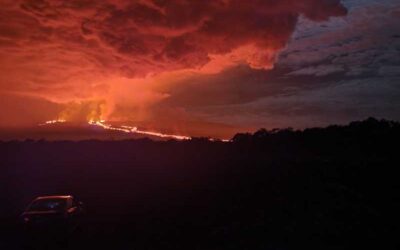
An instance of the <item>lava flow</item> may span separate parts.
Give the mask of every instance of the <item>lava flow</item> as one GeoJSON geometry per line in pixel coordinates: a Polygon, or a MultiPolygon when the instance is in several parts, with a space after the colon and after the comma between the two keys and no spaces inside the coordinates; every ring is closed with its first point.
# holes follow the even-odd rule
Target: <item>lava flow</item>
{"type": "Polygon", "coordinates": [[[140,130],[136,127],[130,126],[121,126],[119,127],[110,125],[105,123],[104,119],[99,121],[90,120],[88,123],[91,125],[102,127],[103,129],[119,131],[127,133],[133,133],[147,135],[165,138],[170,138],[180,140],[187,140],[191,139],[191,137],[179,135],[165,134],[158,132],[140,130]]]}
{"type": "MultiPolygon", "coordinates": [[[[124,125],[118,126],[107,124],[105,120],[89,120],[87,123],[92,126],[97,126],[107,130],[122,131],[120,132],[139,134],[157,137],[165,138],[169,138],[179,140],[188,140],[192,139],[191,137],[187,136],[171,134],[166,134],[158,132],[152,131],[141,130],[134,126],[128,126],[124,125]]],[[[66,123],[67,121],[63,119],[57,119],[55,120],[50,120],[43,123],[39,124],[39,126],[51,125],[54,124],[62,123],[66,123]]],[[[230,140],[225,139],[219,140],[219,139],[209,138],[210,141],[217,141],[228,142],[232,140],[230,140]]]]}
{"type": "Polygon", "coordinates": [[[40,126],[53,124],[60,123],[64,123],[67,121],[63,119],[58,119],[56,120],[50,120],[40,124],[38,125],[40,126]]]}

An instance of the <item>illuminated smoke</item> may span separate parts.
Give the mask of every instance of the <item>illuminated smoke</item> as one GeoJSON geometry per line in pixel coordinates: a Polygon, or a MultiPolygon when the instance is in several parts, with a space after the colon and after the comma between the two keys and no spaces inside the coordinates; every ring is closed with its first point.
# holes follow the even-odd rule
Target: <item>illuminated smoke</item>
{"type": "MultiPolygon", "coordinates": [[[[166,1],[146,0],[135,1],[117,0],[91,1],[27,0],[0,1],[0,17],[2,21],[0,29],[0,89],[4,92],[42,99],[66,108],[56,117],[71,122],[83,122],[104,120],[124,122],[130,120],[146,122],[168,120],[169,124],[175,124],[177,117],[154,114],[154,106],[166,99],[173,99],[172,93],[177,87],[162,81],[155,87],[152,83],[162,74],[174,81],[186,74],[208,75],[218,74],[232,67],[244,64],[256,69],[269,69],[273,67],[277,54],[284,48],[291,37],[301,15],[316,22],[326,20],[334,16],[345,16],[347,11],[340,0],[217,0],[213,1],[177,0],[166,1]]],[[[189,110],[185,110],[185,103],[177,107],[162,106],[166,109],[184,110],[187,120],[196,120],[198,116],[189,110]]],[[[53,117],[54,113],[33,107],[48,117],[53,117]]],[[[202,101],[207,105],[207,97],[202,101]]],[[[202,134],[211,134],[211,130],[202,134]]],[[[221,94],[228,96],[228,91],[221,94]]]]}

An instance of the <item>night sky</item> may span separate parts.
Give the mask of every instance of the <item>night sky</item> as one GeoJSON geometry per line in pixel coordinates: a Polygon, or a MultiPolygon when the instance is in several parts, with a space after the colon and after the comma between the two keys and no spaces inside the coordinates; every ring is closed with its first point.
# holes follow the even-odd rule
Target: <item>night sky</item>
{"type": "Polygon", "coordinates": [[[252,131],[262,127],[270,129],[277,127],[302,128],[346,123],[371,117],[400,120],[400,0],[226,0],[214,1],[178,0],[111,0],[105,1],[83,0],[0,0],[0,128],[22,128],[32,127],[49,120],[60,119],[75,123],[100,120],[178,134],[212,136],[223,138],[232,136],[235,132],[252,131]]]}

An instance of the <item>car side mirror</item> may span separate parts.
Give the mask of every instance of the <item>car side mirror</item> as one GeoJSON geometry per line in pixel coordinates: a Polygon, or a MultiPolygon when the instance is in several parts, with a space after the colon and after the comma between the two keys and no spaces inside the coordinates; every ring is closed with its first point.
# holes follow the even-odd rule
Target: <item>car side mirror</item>
{"type": "Polygon", "coordinates": [[[77,207],[72,207],[68,209],[67,212],[69,214],[74,214],[80,209],[77,207]]]}

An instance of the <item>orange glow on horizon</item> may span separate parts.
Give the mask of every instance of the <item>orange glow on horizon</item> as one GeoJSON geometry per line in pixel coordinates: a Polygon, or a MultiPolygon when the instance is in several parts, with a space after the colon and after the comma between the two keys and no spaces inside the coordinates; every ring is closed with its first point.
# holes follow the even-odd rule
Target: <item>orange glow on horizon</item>
{"type": "MultiPolygon", "coordinates": [[[[122,125],[120,126],[115,126],[108,124],[107,124],[105,120],[90,120],[87,122],[89,125],[101,127],[106,130],[121,131],[119,132],[130,133],[139,134],[158,137],[163,138],[167,138],[179,140],[189,140],[193,138],[189,136],[188,136],[172,134],[167,134],[159,132],[154,131],[140,130],[137,127],[133,126],[122,125]]],[[[50,120],[40,124],[38,126],[51,125],[59,123],[66,123],[67,121],[63,119],[56,119],[54,120],[50,120]]],[[[221,139],[221,140],[213,138],[209,138],[210,141],[216,141],[229,142],[232,140],[226,139],[221,139]]]]}
{"type": "Polygon", "coordinates": [[[55,120],[50,120],[45,122],[41,124],[38,125],[40,126],[53,124],[60,123],[64,123],[67,121],[63,119],[57,119],[55,120]]]}
{"type": "MultiPolygon", "coordinates": [[[[188,136],[170,134],[166,134],[158,132],[150,131],[140,130],[136,127],[132,126],[128,126],[124,125],[119,127],[110,125],[105,123],[105,120],[90,120],[89,119],[88,124],[100,127],[106,130],[110,130],[119,131],[127,133],[131,133],[140,134],[159,137],[164,138],[168,138],[180,140],[188,140],[192,138],[188,136]]],[[[67,122],[66,120],[62,119],[58,119],[54,120],[50,120],[38,125],[41,126],[67,122]]]]}

